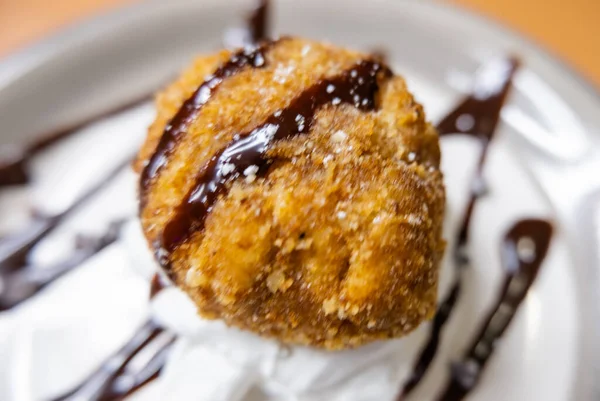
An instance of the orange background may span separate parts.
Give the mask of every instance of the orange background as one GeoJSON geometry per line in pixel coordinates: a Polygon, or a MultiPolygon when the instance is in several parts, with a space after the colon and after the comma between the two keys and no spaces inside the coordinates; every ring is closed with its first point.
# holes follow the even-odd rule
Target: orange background
{"type": "MultiPolygon", "coordinates": [[[[568,2],[564,0],[448,0],[451,2],[498,20],[525,34],[565,60],[600,88],[600,46],[597,42],[600,38],[600,0],[572,0],[568,2]]],[[[0,58],[66,25],[101,12],[105,12],[122,5],[135,2],[134,0],[0,0],[0,58]]]]}

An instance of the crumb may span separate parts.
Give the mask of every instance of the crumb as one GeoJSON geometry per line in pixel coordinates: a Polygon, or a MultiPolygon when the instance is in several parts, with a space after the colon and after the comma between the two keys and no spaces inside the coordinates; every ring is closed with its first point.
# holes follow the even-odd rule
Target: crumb
{"type": "Polygon", "coordinates": [[[234,164],[232,163],[226,163],[222,166],[221,171],[222,175],[224,176],[228,175],[234,171],[235,171],[236,168],[234,164]]]}
{"type": "Polygon", "coordinates": [[[338,130],[333,134],[331,138],[333,142],[337,143],[341,143],[342,142],[346,139],[348,135],[343,131],[342,130],[338,130]]]}
{"type": "Polygon", "coordinates": [[[246,178],[245,179],[246,183],[251,183],[255,181],[256,177],[256,173],[259,171],[259,167],[255,165],[251,165],[245,169],[243,173],[246,178]]]}

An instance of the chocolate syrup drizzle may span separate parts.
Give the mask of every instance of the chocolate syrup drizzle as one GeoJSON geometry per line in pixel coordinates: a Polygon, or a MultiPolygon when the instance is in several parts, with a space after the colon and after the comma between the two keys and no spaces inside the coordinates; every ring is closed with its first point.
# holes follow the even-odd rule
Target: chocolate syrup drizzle
{"type": "Polygon", "coordinates": [[[484,320],[480,330],[465,353],[460,361],[453,364],[451,370],[451,378],[438,399],[440,401],[461,401],[477,384],[482,374],[483,370],[493,353],[498,339],[503,335],[516,314],[538,274],[541,265],[548,251],[553,230],[551,224],[543,220],[529,219],[517,222],[506,234],[502,243],[501,254],[502,266],[505,272],[503,283],[496,303],[484,320]]]}
{"type": "Polygon", "coordinates": [[[28,226],[20,231],[0,239],[0,294],[0,311],[10,308],[32,296],[47,285],[115,241],[122,222],[116,222],[111,225],[108,232],[92,240],[80,241],[74,252],[66,259],[53,266],[44,267],[28,264],[27,261],[30,251],[75,211],[108,185],[123,169],[129,166],[131,159],[129,158],[124,162],[118,165],[61,213],[51,216],[36,216],[28,226]]]}
{"type": "Polygon", "coordinates": [[[25,263],[15,270],[9,270],[4,272],[0,271],[0,279],[3,285],[0,289],[0,312],[11,308],[31,297],[55,280],[71,270],[77,267],[109,245],[115,242],[117,239],[124,220],[110,223],[108,230],[103,235],[92,237],[88,237],[80,236],[77,240],[75,250],[64,260],[50,266],[42,267],[25,263]]]}
{"type": "Polygon", "coordinates": [[[29,177],[27,173],[27,168],[26,166],[29,155],[33,153],[28,149],[15,149],[8,152],[10,153],[3,155],[0,159],[0,187],[15,185],[22,185],[29,182],[29,177]]]}
{"type": "MultiPolygon", "coordinates": [[[[165,363],[176,337],[174,334],[166,332],[162,327],[151,319],[148,319],[134,334],[130,340],[115,353],[103,362],[100,367],[89,376],[78,386],[68,393],[51,401],[76,401],[80,400],[93,401],[121,401],[151,381],[157,378],[165,363]],[[154,344],[156,348],[153,355],[143,367],[136,368],[130,364],[142,352],[154,344]]],[[[155,274],[151,281],[149,298],[151,300],[161,291],[170,285],[159,274],[155,274]]]]}
{"type": "Polygon", "coordinates": [[[169,281],[159,273],[155,273],[152,278],[150,284],[150,290],[149,299],[151,300],[155,298],[161,291],[171,285],[169,281]]]}
{"type": "Polygon", "coordinates": [[[247,24],[251,39],[254,44],[269,39],[268,24],[270,13],[270,9],[271,5],[269,0],[260,0],[256,8],[252,11],[248,17],[247,24]]]}
{"type": "Polygon", "coordinates": [[[157,378],[166,360],[175,339],[174,334],[166,333],[163,328],[150,319],[142,325],[125,345],[109,358],[91,375],[79,386],[67,394],[54,399],[53,401],[74,401],[78,400],[95,401],[121,401],[151,381],[157,378]],[[142,368],[135,368],[130,364],[139,354],[152,344],[159,341],[160,336],[162,338],[154,354],[142,368]]]}
{"type": "Polygon", "coordinates": [[[168,162],[170,156],[181,138],[185,133],[189,125],[225,79],[239,73],[247,67],[256,68],[264,67],[266,63],[265,52],[277,42],[272,41],[265,42],[254,48],[244,48],[233,54],[229,60],[216,70],[214,74],[202,83],[197,89],[184,103],[167,125],[153,155],[143,170],[140,179],[140,211],[144,208],[147,198],[147,194],[153,181],[168,162]]]}
{"type": "Polygon", "coordinates": [[[19,185],[23,185],[28,183],[30,178],[27,170],[27,166],[30,160],[42,151],[58,142],[71,136],[84,127],[108,117],[128,109],[142,104],[151,99],[152,94],[146,94],[141,97],[117,106],[105,112],[98,113],[89,118],[83,120],[62,129],[37,136],[39,139],[30,143],[29,145],[12,148],[8,146],[8,151],[4,152],[0,157],[0,188],[4,186],[19,185]]]}
{"type": "MultiPolygon", "coordinates": [[[[175,212],[173,218],[169,221],[164,230],[158,254],[170,253],[192,233],[203,229],[205,220],[219,196],[225,194],[231,181],[247,173],[248,169],[252,169],[252,175],[264,175],[267,171],[271,161],[265,154],[274,142],[309,132],[313,123],[316,111],[326,104],[349,104],[366,111],[375,109],[375,95],[379,89],[378,76],[381,71],[387,76],[391,75],[391,71],[381,64],[368,60],[358,62],[354,67],[333,78],[322,80],[304,91],[285,108],[274,113],[263,123],[251,131],[237,134],[231,142],[213,156],[196,178],[195,183],[175,212]]],[[[163,257],[161,263],[168,269],[168,265],[163,257]]]]}
{"type": "Polygon", "coordinates": [[[478,199],[486,193],[483,171],[490,144],[494,136],[502,108],[510,89],[513,77],[519,66],[519,62],[516,58],[496,60],[481,68],[475,78],[472,93],[466,98],[439,123],[437,128],[441,137],[458,134],[468,135],[477,139],[481,142],[482,149],[471,186],[471,193],[464,217],[458,232],[458,240],[453,251],[456,269],[456,276],[452,284],[449,294],[441,302],[432,323],[429,338],[415,363],[411,376],[405,383],[398,400],[403,400],[419,383],[425,375],[437,352],[443,328],[450,317],[461,294],[463,271],[469,266],[470,262],[466,249],[471,219],[478,199]]]}

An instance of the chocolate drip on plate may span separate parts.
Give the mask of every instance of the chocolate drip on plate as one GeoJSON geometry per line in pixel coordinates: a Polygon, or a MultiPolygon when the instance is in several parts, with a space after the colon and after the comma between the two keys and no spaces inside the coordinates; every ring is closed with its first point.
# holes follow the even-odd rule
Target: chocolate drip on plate
{"type": "Polygon", "coordinates": [[[162,290],[170,286],[171,285],[166,278],[161,275],[160,273],[157,273],[153,275],[150,285],[150,292],[149,296],[150,300],[154,299],[162,290]]]}
{"type": "Polygon", "coordinates": [[[438,401],[460,401],[471,391],[475,388],[488,361],[494,352],[497,340],[503,335],[516,314],[538,274],[541,265],[547,253],[552,235],[552,227],[550,223],[544,220],[530,219],[517,222],[507,233],[504,237],[501,250],[502,266],[505,272],[504,279],[497,301],[485,319],[479,332],[474,338],[471,345],[464,354],[460,362],[453,363],[451,371],[451,378],[438,401]]]}
{"type": "Polygon", "coordinates": [[[169,157],[180,140],[185,134],[188,127],[204,105],[208,102],[224,80],[242,71],[247,67],[254,68],[264,67],[266,63],[265,52],[277,42],[264,42],[260,46],[251,49],[247,48],[240,50],[233,54],[229,60],[216,70],[214,74],[202,83],[197,89],[182,105],[175,115],[166,126],[154,153],[141,173],[140,182],[140,211],[144,208],[148,192],[153,181],[168,162],[169,157]]]}
{"type": "Polygon", "coordinates": [[[109,358],[77,388],[67,394],[54,399],[53,401],[74,401],[78,400],[95,401],[121,401],[151,381],[157,378],[164,364],[175,339],[174,335],[167,332],[153,321],[149,320],[140,327],[129,341],[119,350],[109,358]],[[148,350],[153,345],[155,349],[153,355],[143,367],[136,369],[131,363],[141,353],[148,350]]]}
{"type": "Polygon", "coordinates": [[[481,143],[482,148],[478,162],[475,175],[472,179],[471,187],[472,191],[463,222],[459,231],[459,246],[465,245],[468,240],[468,231],[476,200],[487,191],[485,181],[483,177],[483,170],[490,145],[494,136],[499,119],[501,110],[505,102],[510,89],[513,78],[520,65],[519,59],[513,58],[495,60],[482,67],[476,75],[471,95],[466,98],[441,121],[436,126],[441,137],[458,134],[467,135],[478,139],[481,143]]]}
{"type": "MultiPolygon", "coordinates": [[[[392,74],[387,68],[373,61],[363,61],[336,77],[323,80],[304,91],[285,108],[274,113],[263,123],[251,131],[237,134],[231,142],[213,156],[195,179],[195,183],[175,212],[172,220],[168,222],[156,250],[157,255],[167,255],[188,238],[192,232],[202,230],[206,219],[218,197],[226,193],[229,182],[243,175],[260,175],[265,174],[270,163],[266,153],[274,142],[309,132],[314,121],[315,114],[319,108],[327,104],[337,105],[342,103],[352,105],[361,110],[371,110],[375,108],[375,95],[378,90],[378,73],[392,74]]],[[[159,261],[168,269],[168,262],[165,257],[158,257],[159,261]]]]}
{"type": "Polygon", "coordinates": [[[120,164],[61,213],[54,216],[38,216],[24,229],[0,239],[0,285],[0,311],[11,307],[33,295],[42,288],[72,268],[101,250],[116,239],[116,232],[110,232],[99,238],[92,246],[82,247],[68,259],[48,269],[28,264],[27,259],[30,251],[78,208],[84,204],[104,188],[125,168],[129,166],[132,159],[128,159],[120,164]]]}
{"type": "Polygon", "coordinates": [[[496,59],[481,67],[475,75],[471,93],[438,123],[437,128],[441,137],[456,134],[465,134],[490,142],[493,136],[500,117],[500,112],[505,102],[513,78],[520,65],[520,61],[516,57],[496,59]]]}
{"type": "Polygon", "coordinates": [[[7,236],[0,239],[0,274],[17,270],[25,266],[28,252],[77,209],[93,197],[101,190],[107,186],[123,169],[129,166],[131,159],[128,159],[112,170],[100,181],[89,189],[79,198],[72,203],[69,207],[59,214],[54,216],[37,216],[29,226],[16,233],[7,236]]]}
{"type": "Polygon", "coordinates": [[[120,229],[125,221],[118,221],[110,225],[108,231],[103,235],[96,237],[80,237],[76,248],[72,254],[62,261],[52,266],[42,267],[26,264],[15,271],[0,272],[0,310],[3,311],[11,308],[31,297],[55,280],[71,270],[75,268],[117,240],[120,229]]]}
{"type": "Polygon", "coordinates": [[[402,391],[398,398],[398,401],[404,400],[414,389],[424,377],[427,372],[437,353],[438,348],[440,344],[442,331],[451,314],[460,294],[461,285],[453,285],[448,295],[438,307],[436,314],[433,320],[428,339],[421,351],[414,366],[410,376],[403,386],[402,391]]]}
{"type": "Polygon", "coordinates": [[[22,185],[29,182],[29,176],[27,172],[27,163],[30,153],[26,150],[15,148],[10,148],[4,149],[0,157],[0,188],[4,186],[18,185],[22,185]]]}
{"type": "Polygon", "coordinates": [[[456,268],[456,276],[453,282],[449,293],[440,304],[432,324],[428,341],[419,355],[413,369],[411,376],[405,383],[398,399],[402,400],[418,385],[425,375],[437,352],[443,327],[450,317],[460,296],[462,285],[462,277],[463,271],[469,264],[469,259],[465,247],[467,243],[471,220],[477,200],[485,193],[485,182],[483,178],[483,169],[486,161],[486,157],[498,123],[501,111],[511,86],[513,77],[519,66],[518,59],[510,58],[496,60],[482,67],[476,76],[472,93],[466,98],[439,123],[437,128],[441,137],[457,134],[473,136],[481,141],[482,148],[475,174],[472,180],[471,193],[465,213],[458,232],[458,240],[453,251],[456,268]]]}
{"type": "Polygon", "coordinates": [[[268,39],[269,35],[268,29],[271,5],[269,0],[260,0],[257,6],[248,17],[247,24],[251,39],[254,44],[268,39]]]}
{"type": "MultiPolygon", "coordinates": [[[[103,362],[100,367],[96,370],[78,386],[68,393],[51,401],[74,401],[78,400],[95,401],[121,401],[148,383],[157,378],[166,361],[176,337],[173,333],[168,333],[159,325],[150,319],[143,324],[134,334],[130,340],[118,351],[103,362]],[[154,346],[154,353],[143,366],[135,369],[130,365],[137,356],[145,351],[154,346]]],[[[153,277],[150,284],[149,299],[153,299],[164,289],[171,285],[164,277],[157,273],[153,277]]]]}
{"type": "MultiPolygon", "coordinates": [[[[157,378],[166,361],[171,348],[176,338],[174,334],[168,333],[152,320],[149,320],[137,330],[129,341],[118,351],[102,363],[100,367],[75,389],[52,401],[72,401],[84,399],[88,401],[118,401],[122,400],[153,380],[157,378]],[[141,367],[136,370],[130,367],[130,363],[140,354],[153,345],[156,349],[151,358],[141,367]]],[[[164,289],[171,285],[163,276],[157,273],[151,279],[149,297],[150,301],[164,289]]]]}
{"type": "Polygon", "coordinates": [[[144,103],[150,99],[151,95],[148,94],[134,100],[117,106],[106,112],[99,113],[91,117],[72,125],[50,133],[39,135],[39,139],[27,145],[14,147],[9,146],[5,146],[0,155],[0,188],[4,186],[28,184],[29,180],[29,175],[27,169],[28,162],[41,151],[58,142],[69,137],[77,132],[84,127],[95,122],[144,103]]]}

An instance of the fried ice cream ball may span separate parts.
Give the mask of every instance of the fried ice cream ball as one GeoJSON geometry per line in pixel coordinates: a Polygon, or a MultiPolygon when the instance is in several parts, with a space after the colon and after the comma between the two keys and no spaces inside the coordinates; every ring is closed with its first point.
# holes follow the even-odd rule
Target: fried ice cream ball
{"type": "MultiPolygon", "coordinates": [[[[436,306],[438,271],[445,244],[441,234],[445,200],[442,176],[439,170],[440,152],[437,131],[426,121],[422,107],[412,98],[402,77],[379,72],[373,108],[366,110],[346,102],[331,101],[318,108],[309,127],[303,133],[274,141],[264,154],[271,164],[260,175],[254,166],[230,181],[210,209],[200,230],[193,230],[169,253],[157,248],[163,232],[213,156],[242,134],[253,130],[315,85],[348,72],[359,62],[371,58],[367,55],[311,41],[287,38],[266,46],[259,65],[243,65],[236,73],[227,75],[188,122],[158,173],[151,180],[141,201],[140,217],[145,236],[176,284],[194,300],[201,315],[284,342],[333,349],[351,348],[374,340],[404,336],[434,314],[436,306]]],[[[156,96],[157,116],[134,165],[141,174],[157,150],[160,139],[185,100],[233,56],[231,52],[225,51],[199,59],[175,82],[156,96]]]]}

